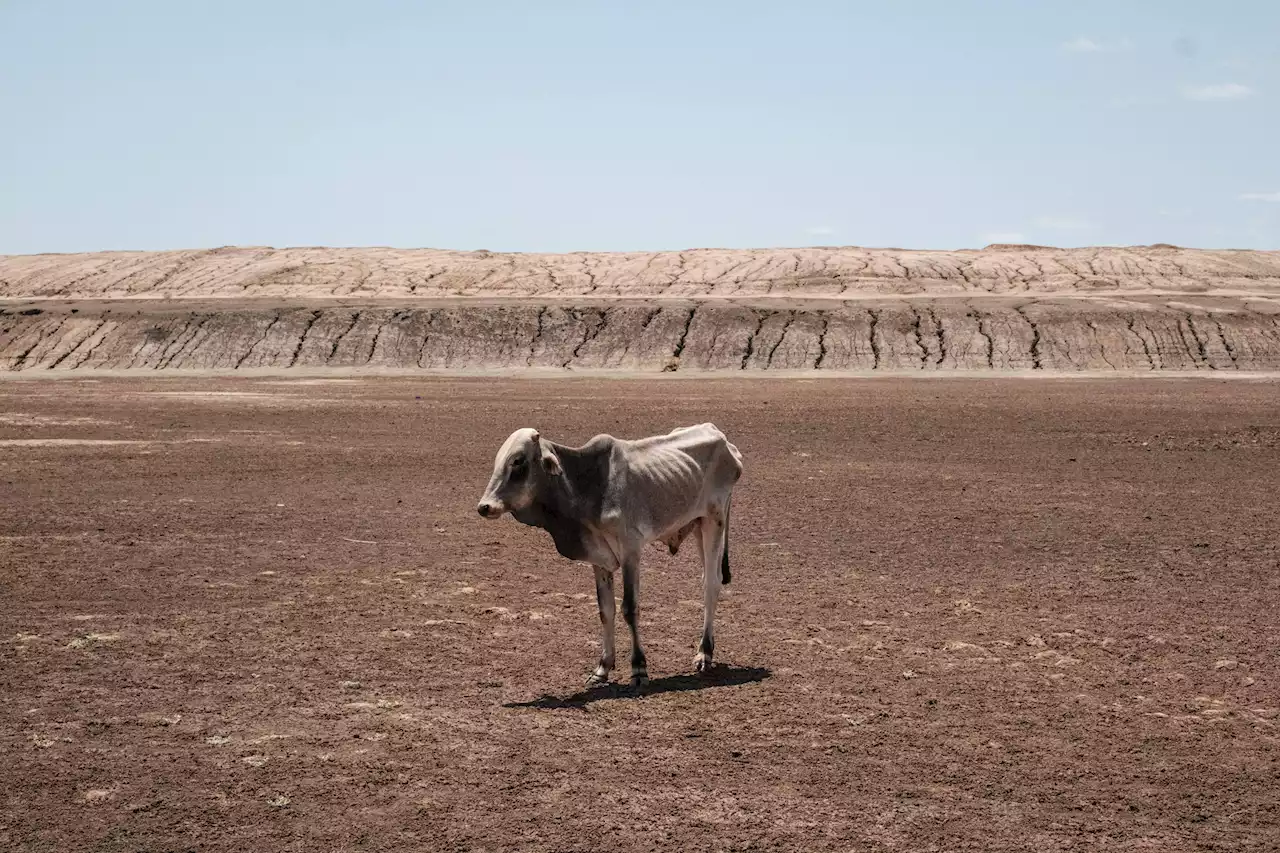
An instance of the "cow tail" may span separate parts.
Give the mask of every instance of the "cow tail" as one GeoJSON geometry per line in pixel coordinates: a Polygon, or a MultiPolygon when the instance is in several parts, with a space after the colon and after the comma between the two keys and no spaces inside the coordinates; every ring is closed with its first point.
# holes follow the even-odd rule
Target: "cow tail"
{"type": "Polygon", "coordinates": [[[729,585],[731,581],[731,574],[729,558],[729,520],[731,505],[731,497],[726,503],[725,511],[724,542],[723,554],[721,564],[721,580],[723,585],[729,585]]]}

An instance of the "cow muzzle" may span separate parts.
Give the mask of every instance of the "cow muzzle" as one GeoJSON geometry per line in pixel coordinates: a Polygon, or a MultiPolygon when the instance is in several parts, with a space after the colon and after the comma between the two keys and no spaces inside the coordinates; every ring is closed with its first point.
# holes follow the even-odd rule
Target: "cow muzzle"
{"type": "Polygon", "coordinates": [[[498,503],[486,500],[482,500],[477,507],[478,514],[482,517],[490,519],[497,518],[502,515],[503,510],[502,506],[498,503]]]}

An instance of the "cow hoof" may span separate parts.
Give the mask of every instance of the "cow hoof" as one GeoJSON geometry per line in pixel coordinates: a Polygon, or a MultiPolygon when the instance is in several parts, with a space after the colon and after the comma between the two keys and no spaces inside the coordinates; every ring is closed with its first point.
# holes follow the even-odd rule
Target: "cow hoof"
{"type": "Polygon", "coordinates": [[[640,674],[634,674],[631,679],[631,688],[637,692],[643,691],[650,681],[647,674],[642,673],[640,674]]]}
{"type": "Polygon", "coordinates": [[[712,668],[713,662],[710,656],[700,652],[695,658],[694,663],[695,672],[702,674],[709,672],[712,668]]]}
{"type": "Polygon", "coordinates": [[[604,685],[609,682],[609,673],[597,671],[588,676],[586,683],[588,687],[594,687],[604,685]]]}

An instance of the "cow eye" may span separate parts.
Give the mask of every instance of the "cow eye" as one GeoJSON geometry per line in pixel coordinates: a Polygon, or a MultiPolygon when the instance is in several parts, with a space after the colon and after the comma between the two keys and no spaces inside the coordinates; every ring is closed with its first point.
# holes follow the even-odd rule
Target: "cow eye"
{"type": "Polygon", "coordinates": [[[517,456],[512,459],[511,465],[512,471],[518,471],[524,468],[527,459],[523,456],[517,456]]]}

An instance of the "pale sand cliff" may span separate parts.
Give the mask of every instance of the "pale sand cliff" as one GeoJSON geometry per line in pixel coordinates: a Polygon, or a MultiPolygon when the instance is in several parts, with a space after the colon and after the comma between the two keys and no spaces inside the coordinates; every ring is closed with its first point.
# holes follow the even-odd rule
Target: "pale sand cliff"
{"type": "Polygon", "coordinates": [[[504,254],[432,250],[223,248],[205,251],[131,252],[0,257],[0,370],[16,375],[155,370],[513,370],[548,368],[645,372],[672,371],[1226,371],[1280,371],[1280,252],[1187,250],[1167,246],[1073,249],[994,245],[977,251],[912,251],[848,248],[781,250],[697,250],[663,253],[504,254]]]}

